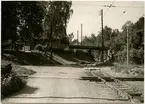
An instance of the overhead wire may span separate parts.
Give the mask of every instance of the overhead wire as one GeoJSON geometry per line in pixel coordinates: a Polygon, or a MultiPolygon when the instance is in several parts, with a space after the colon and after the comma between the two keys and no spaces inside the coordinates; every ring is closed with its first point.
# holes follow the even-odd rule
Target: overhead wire
{"type": "MultiPolygon", "coordinates": [[[[126,13],[128,9],[132,8],[132,4],[134,3],[134,0],[133,0],[131,4],[129,6],[125,6],[127,7],[120,16],[121,16],[126,13]]],[[[114,1],[109,7],[106,11],[104,15],[105,16],[114,3],[116,1],[114,0],[114,1]]],[[[99,21],[97,24],[99,24],[101,22],[99,21]]],[[[113,5],[113,7],[114,7],[114,6],[113,5]]],[[[143,15],[144,17],[144,14],[143,15]]]]}
{"type": "MultiPolygon", "coordinates": [[[[113,6],[113,5],[115,2],[115,0],[108,6],[109,5],[98,5],[88,4],[78,3],[78,4],[90,6],[97,6],[104,7],[108,7],[108,8],[104,14],[104,17],[107,13],[107,11],[108,13],[111,7],[120,8],[126,8],[120,16],[121,16],[126,13],[126,11],[130,8],[145,8],[143,7],[138,7],[132,6],[133,2],[132,0],[132,3],[128,6],[113,6]]],[[[100,21],[98,21],[97,24],[100,24],[100,21]]],[[[94,28],[91,30],[94,30],[95,26],[94,28]]],[[[75,4],[76,4],[76,3],[75,2],[75,4]]]]}
{"type": "MultiPolygon", "coordinates": [[[[109,6],[105,5],[100,5],[88,4],[78,3],[74,3],[74,5],[79,5],[80,6],[81,5],[92,6],[105,7],[107,8],[109,6]]],[[[123,6],[115,5],[112,7],[119,8],[126,8],[130,6],[123,6]]],[[[145,8],[142,6],[143,7],[139,6],[133,6],[130,8],[145,8]]]]}
{"type": "Polygon", "coordinates": [[[104,12],[104,17],[106,15],[109,10],[115,2],[115,0],[114,0],[110,6],[109,4],[109,6],[105,13],[104,12]]]}
{"type": "MultiPolygon", "coordinates": [[[[113,5],[115,2],[115,0],[109,5],[109,6],[105,13],[104,12],[104,17],[106,15],[109,10],[113,5]]],[[[100,21],[98,21],[97,24],[100,24],[100,21]]],[[[94,30],[95,26],[94,28],[91,30],[94,30]]]]}

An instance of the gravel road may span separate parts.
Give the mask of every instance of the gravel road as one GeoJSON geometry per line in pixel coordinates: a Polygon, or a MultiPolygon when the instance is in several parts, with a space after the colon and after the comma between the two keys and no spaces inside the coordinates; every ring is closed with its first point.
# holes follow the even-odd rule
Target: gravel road
{"type": "Polygon", "coordinates": [[[83,68],[65,67],[50,67],[30,66],[22,66],[24,67],[36,71],[37,73],[31,76],[30,77],[28,80],[27,86],[22,90],[16,94],[2,101],[4,103],[51,103],[109,103],[107,102],[112,103],[120,102],[125,103],[125,101],[122,101],[122,97],[121,99],[116,93],[101,82],[92,82],[88,80],[82,80],[78,79],[81,78],[83,76],[88,76],[85,74],[85,70],[83,68]]]}

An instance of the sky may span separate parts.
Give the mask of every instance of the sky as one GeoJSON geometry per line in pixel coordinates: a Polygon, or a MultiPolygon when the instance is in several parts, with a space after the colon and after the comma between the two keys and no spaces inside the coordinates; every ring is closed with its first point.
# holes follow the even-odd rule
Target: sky
{"type": "Polygon", "coordinates": [[[103,23],[104,27],[106,25],[112,28],[113,29],[119,29],[121,32],[121,28],[125,23],[127,21],[132,21],[134,24],[144,13],[144,2],[142,1],[117,1],[113,0],[115,1],[72,1],[72,4],[73,14],[70,19],[68,24],[67,31],[68,34],[73,33],[74,35],[74,39],[76,39],[77,35],[77,30],[79,30],[79,39],[80,41],[81,33],[81,24],[83,24],[83,37],[86,36],[91,36],[92,32],[93,33],[97,36],[98,32],[101,31],[101,15],[100,17],[99,12],[102,8],[103,10],[103,23]],[[112,5],[117,7],[110,7],[112,8],[106,7],[103,6],[105,5],[112,5]],[[122,12],[127,11],[124,13],[122,12]]]}

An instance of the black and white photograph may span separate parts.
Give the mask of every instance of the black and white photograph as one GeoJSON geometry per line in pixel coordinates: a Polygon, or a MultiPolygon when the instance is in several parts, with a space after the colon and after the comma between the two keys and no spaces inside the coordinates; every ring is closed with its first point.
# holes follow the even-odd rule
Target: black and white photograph
{"type": "Polygon", "coordinates": [[[144,6],[145,2],[136,0],[123,1],[115,0],[98,1],[76,0],[57,1],[53,0],[29,1],[1,1],[1,76],[1,104],[29,104],[68,103],[66,104],[75,103],[81,103],[88,104],[93,103],[106,104],[104,103],[113,104],[144,104],[144,15],[145,17],[144,6]]]}

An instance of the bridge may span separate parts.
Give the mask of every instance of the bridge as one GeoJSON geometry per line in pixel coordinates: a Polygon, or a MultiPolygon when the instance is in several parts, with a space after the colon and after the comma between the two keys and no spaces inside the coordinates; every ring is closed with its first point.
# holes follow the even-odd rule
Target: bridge
{"type": "Polygon", "coordinates": [[[72,49],[84,49],[97,50],[106,50],[106,52],[109,48],[106,47],[104,48],[96,46],[87,46],[75,45],[69,45],[69,48],[72,49]]]}

